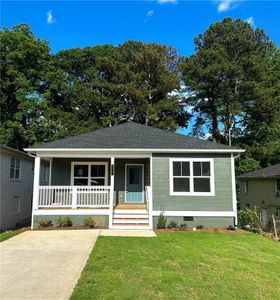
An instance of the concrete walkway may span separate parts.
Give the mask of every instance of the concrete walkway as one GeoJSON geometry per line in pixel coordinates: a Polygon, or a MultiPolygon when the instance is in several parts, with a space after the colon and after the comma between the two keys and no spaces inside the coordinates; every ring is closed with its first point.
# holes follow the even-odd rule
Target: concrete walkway
{"type": "Polygon", "coordinates": [[[113,236],[132,237],[156,237],[156,235],[154,231],[152,230],[120,230],[112,229],[114,230],[106,229],[102,229],[100,233],[100,236],[113,236]]]}
{"type": "Polygon", "coordinates": [[[69,298],[78,280],[89,255],[96,240],[101,230],[58,230],[56,231],[28,231],[18,235],[6,241],[0,243],[1,266],[0,295],[0,299],[7,300],[11,299],[20,300],[26,299],[30,300],[34,299],[39,300],[61,300],[69,298]]]}

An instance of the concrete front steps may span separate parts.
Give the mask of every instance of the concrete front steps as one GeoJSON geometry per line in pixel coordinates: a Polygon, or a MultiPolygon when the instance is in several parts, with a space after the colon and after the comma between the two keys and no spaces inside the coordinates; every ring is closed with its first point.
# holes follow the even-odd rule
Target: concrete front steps
{"type": "Polygon", "coordinates": [[[113,224],[112,228],[115,229],[149,229],[149,218],[148,211],[145,209],[116,209],[114,210],[113,219],[113,224]]]}

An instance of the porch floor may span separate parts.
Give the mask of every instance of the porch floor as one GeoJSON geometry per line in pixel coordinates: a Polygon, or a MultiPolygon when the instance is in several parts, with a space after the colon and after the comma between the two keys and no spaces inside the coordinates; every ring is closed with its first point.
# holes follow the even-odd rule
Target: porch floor
{"type": "Polygon", "coordinates": [[[127,209],[125,210],[130,209],[128,210],[135,209],[146,209],[146,205],[144,204],[119,204],[115,206],[114,209],[127,209]]]}

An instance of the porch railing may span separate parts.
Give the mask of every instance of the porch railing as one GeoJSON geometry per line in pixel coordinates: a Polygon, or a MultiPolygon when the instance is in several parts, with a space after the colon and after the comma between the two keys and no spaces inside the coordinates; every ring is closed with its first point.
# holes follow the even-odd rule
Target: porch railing
{"type": "Polygon", "coordinates": [[[38,201],[38,208],[89,208],[109,208],[110,190],[110,186],[39,186],[38,201]]]}

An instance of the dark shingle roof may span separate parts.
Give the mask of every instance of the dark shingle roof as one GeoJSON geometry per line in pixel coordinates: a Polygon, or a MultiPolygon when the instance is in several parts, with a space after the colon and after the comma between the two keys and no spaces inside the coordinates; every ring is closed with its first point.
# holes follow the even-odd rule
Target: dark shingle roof
{"type": "Polygon", "coordinates": [[[276,165],[271,166],[261,169],[254,171],[238,176],[238,178],[242,179],[256,178],[274,178],[279,177],[280,179],[280,164],[276,164],[276,165]]]}
{"type": "Polygon", "coordinates": [[[128,122],[108,128],[101,129],[77,136],[70,137],[46,143],[31,148],[41,149],[48,148],[59,148],[96,149],[173,149],[218,149],[237,150],[237,148],[231,147],[221,144],[212,143],[212,142],[174,133],[161,129],[132,122],[128,122]]]}

